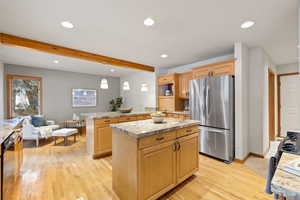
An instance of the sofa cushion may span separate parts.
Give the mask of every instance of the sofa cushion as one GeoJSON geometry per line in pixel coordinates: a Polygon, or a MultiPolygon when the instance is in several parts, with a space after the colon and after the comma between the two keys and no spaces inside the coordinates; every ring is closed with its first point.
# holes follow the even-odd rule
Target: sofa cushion
{"type": "Polygon", "coordinates": [[[47,125],[46,122],[45,118],[43,116],[39,115],[34,115],[32,116],[31,117],[31,121],[32,125],[36,127],[45,126],[47,125]]]}

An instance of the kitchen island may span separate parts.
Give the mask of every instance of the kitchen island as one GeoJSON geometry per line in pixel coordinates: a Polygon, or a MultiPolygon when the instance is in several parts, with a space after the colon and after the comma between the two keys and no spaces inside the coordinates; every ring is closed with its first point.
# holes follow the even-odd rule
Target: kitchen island
{"type": "Polygon", "coordinates": [[[276,195],[287,198],[288,199],[296,199],[294,200],[300,199],[300,177],[294,174],[289,173],[284,170],[284,165],[289,162],[295,159],[300,159],[300,156],[284,152],[281,157],[273,178],[271,184],[271,189],[276,195]]]}
{"type": "Polygon", "coordinates": [[[115,124],[111,124],[113,131],[112,139],[113,143],[112,150],[112,159],[113,189],[120,199],[141,200],[145,200],[156,199],[173,188],[192,175],[198,170],[198,157],[199,147],[198,136],[199,134],[198,121],[177,119],[173,118],[166,118],[163,124],[154,124],[152,120],[153,119],[115,124]]]}

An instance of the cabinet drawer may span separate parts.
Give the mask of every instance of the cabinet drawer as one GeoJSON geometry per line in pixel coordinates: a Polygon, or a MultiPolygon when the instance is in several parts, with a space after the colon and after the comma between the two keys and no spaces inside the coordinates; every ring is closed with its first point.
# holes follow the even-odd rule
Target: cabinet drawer
{"type": "Polygon", "coordinates": [[[118,122],[118,118],[109,118],[105,119],[96,119],[94,122],[95,127],[107,127],[110,125],[108,124],[116,123],[118,122]]]}
{"type": "Polygon", "coordinates": [[[199,133],[199,127],[197,126],[192,126],[190,127],[189,127],[177,130],[177,138],[181,137],[195,133],[199,133]]]}
{"type": "Polygon", "coordinates": [[[137,120],[137,117],[135,116],[129,116],[127,117],[121,117],[119,118],[119,122],[126,122],[133,121],[137,120]]]}
{"type": "Polygon", "coordinates": [[[151,146],[162,143],[164,143],[164,142],[176,139],[176,131],[169,131],[171,132],[167,132],[151,136],[143,138],[142,137],[139,141],[139,149],[151,146]]]}

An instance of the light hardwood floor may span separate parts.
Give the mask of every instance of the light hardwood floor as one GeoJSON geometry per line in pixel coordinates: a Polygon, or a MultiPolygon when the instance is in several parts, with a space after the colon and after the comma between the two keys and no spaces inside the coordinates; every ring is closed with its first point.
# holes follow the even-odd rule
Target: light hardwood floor
{"type": "MultiPolygon", "coordinates": [[[[53,142],[45,143],[38,148],[32,147],[25,147],[24,152],[24,163],[21,175],[18,181],[15,189],[12,193],[12,200],[75,200],[81,197],[85,200],[118,200],[112,190],[112,178],[111,157],[97,160],[91,160],[87,156],[84,137],[80,137],[78,142],[64,147],[61,140],[59,146],[53,146],[53,142]]],[[[233,163],[229,165],[201,155],[199,157],[199,170],[195,175],[161,198],[159,200],[245,200],[256,199],[260,200],[267,199],[273,199],[272,196],[264,194],[265,179],[260,176],[243,165],[238,163],[233,163]]]]}

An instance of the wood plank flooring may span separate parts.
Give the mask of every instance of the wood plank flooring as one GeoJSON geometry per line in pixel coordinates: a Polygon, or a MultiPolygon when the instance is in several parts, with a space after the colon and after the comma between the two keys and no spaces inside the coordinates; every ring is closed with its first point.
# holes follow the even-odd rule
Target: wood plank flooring
{"type": "MultiPolygon", "coordinates": [[[[80,137],[76,143],[72,143],[68,146],[63,146],[63,141],[58,139],[59,145],[55,147],[53,142],[42,143],[40,147],[25,147],[24,152],[24,163],[21,174],[17,181],[17,185],[12,193],[11,200],[75,200],[81,197],[85,200],[118,200],[112,190],[112,178],[111,157],[107,157],[103,159],[95,160],[88,159],[85,149],[85,137],[80,137]]],[[[159,199],[162,200],[250,200],[254,199],[261,200],[273,199],[272,196],[264,194],[265,181],[264,178],[258,175],[253,171],[238,163],[233,163],[229,165],[201,155],[199,155],[199,163],[200,169],[195,175],[176,188],[159,199]]]]}

